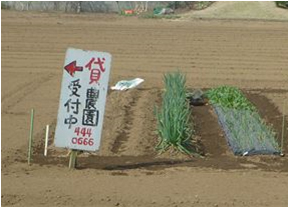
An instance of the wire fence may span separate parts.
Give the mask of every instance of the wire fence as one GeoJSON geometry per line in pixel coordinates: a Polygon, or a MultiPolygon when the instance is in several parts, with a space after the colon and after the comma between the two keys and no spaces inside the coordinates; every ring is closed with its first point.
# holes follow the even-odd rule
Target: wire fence
{"type": "Polygon", "coordinates": [[[204,7],[211,4],[213,2],[205,1],[199,1],[201,2],[193,1],[163,1],[161,2],[155,1],[97,1],[1,1],[1,9],[8,9],[24,11],[57,11],[78,13],[83,12],[106,13],[114,13],[119,12],[123,10],[129,10],[129,9],[141,12],[150,11],[157,7],[169,7],[175,10],[179,8],[198,9],[198,7],[204,7]]]}
{"type": "Polygon", "coordinates": [[[91,12],[110,13],[119,12],[119,10],[132,9],[137,9],[142,8],[152,10],[155,5],[162,4],[166,4],[164,3],[139,1],[137,2],[132,1],[124,2],[112,1],[108,2],[104,1],[67,1],[63,2],[59,1],[39,1],[35,2],[29,1],[1,1],[1,8],[8,9],[24,11],[52,11],[75,12],[77,13],[82,12],[91,12]]]}
{"type": "Polygon", "coordinates": [[[1,2],[1,6],[6,8],[7,9],[17,10],[24,11],[53,11],[74,12],[78,13],[81,12],[117,12],[118,7],[116,2],[104,2],[82,1],[68,1],[64,2],[58,1],[41,1],[37,2],[25,1],[4,1],[6,2],[1,2]]]}

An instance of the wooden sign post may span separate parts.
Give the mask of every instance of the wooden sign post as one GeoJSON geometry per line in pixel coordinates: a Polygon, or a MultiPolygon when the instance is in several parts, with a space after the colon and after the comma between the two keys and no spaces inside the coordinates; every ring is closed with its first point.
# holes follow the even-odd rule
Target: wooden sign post
{"type": "Polygon", "coordinates": [[[77,152],[78,154],[77,150],[71,150],[70,154],[69,165],[69,169],[75,169],[75,168],[77,164],[77,152]]]}

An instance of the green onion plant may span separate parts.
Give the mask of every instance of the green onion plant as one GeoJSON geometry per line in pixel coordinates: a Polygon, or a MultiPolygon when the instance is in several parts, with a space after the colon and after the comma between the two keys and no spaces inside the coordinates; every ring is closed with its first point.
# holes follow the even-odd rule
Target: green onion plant
{"type": "Polygon", "coordinates": [[[156,108],[157,127],[157,131],[159,138],[159,142],[156,149],[163,152],[171,147],[175,148],[180,151],[187,154],[192,154],[190,146],[191,140],[193,133],[193,127],[191,119],[191,110],[188,102],[186,99],[186,77],[178,71],[173,73],[169,73],[164,75],[165,90],[162,97],[163,99],[161,108],[156,108]]]}

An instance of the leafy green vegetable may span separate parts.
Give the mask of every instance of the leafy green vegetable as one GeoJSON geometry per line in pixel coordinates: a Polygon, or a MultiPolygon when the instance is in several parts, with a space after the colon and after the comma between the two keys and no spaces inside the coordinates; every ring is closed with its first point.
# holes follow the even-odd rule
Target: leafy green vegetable
{"type": "Polygon", "coordinates": [[[220,87],[209,90],[206,92],[206,96],[208,97],[211,104],[219,105],[220,106],[229,108],[243,110],[256,111],[256,109],[246,98],[239,89],[235,87],[225,86],[220,86],[220,87]]]}

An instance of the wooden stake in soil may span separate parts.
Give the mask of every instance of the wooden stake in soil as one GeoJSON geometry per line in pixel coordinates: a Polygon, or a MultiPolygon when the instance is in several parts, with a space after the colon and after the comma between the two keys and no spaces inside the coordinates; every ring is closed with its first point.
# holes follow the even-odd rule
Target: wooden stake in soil
{"type": "Polygon", "coordinates": [[[69,165],[69,169],[75,169],[77,161],[77,150],[71,150],[70,155],[69,165]]]}
{"type": "Polygon", "coordinates": [[[282,128],[281,143],[281,154],[279,155],[284,156],[283,150],[284,136],[284,131],[285,125],[284,127],[285,123],[285,100],[283,103],[283,113],[282,111],[283,115],[282,124],[282,128]]]}
{"type": "Polygon", "coordinates": [[[32,145],[33,141],[33,133],[34,117],[34,109],[31,109],[31,115],[30,130],[29,142],[28,147],[28,165],[32,164],[31,163],[32,147],[33,143],[32,145]]]}
{"type": "Polygon", "coordinates": [[[49,125],[46,125],[46,132],[45,141],[44,156],[47,156],[48,140],[49,132],[49,125]]]}

